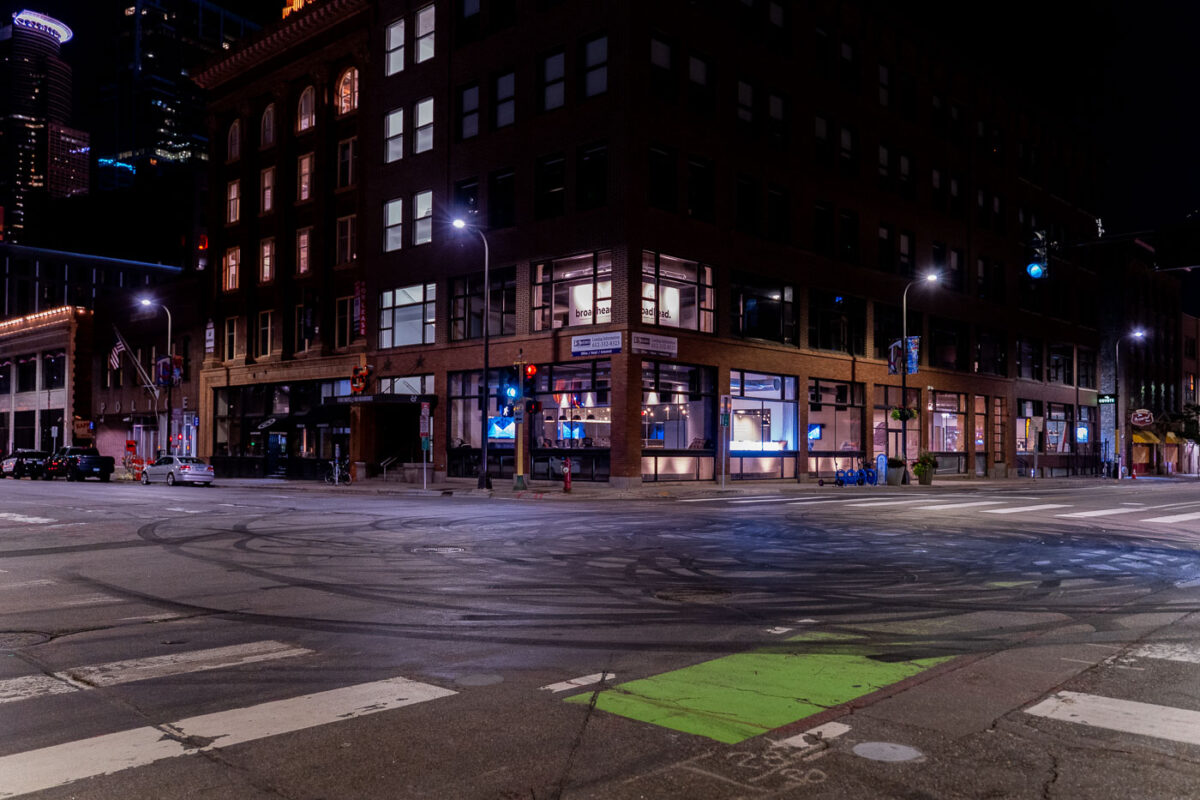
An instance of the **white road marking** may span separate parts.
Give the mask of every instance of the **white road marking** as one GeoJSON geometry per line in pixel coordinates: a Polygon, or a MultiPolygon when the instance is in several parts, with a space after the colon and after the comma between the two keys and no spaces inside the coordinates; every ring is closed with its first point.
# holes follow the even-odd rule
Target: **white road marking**
{"type": "Polygon", "coordinates": [[[733,504],[771,503],[776,503],[789,501],[791,497],[774,497],[776,498],[746,499],[735,500],[729,501],[733,504]]]}
{"type": "Polygon", "coordinates": [[[1145,645],[1131,652],[1130,656],[1174,661],[1187,663],[1200,664],[1200,647],[1179,643],[1154,643],[1145,645]]]}
{"type": "Polygon", "coordinates": [[[176,675],[311,654],[311,650],[275,641],[268,640],[231,646],[194,651],[80,667],[57,673],[65,679],[91,686],[108,686],[172,675],[176,675]]]}
{"type": "Polygon", "coordinates": [[[775,742],[776,745],[783,745],[800,748],[806,748],[812,746],[818,742],[809,740],[828,740],[836,738],[850,731],[851,727],[841,722],[832,721],[816,727],[797,735],[775,742]]]}
{"type": "Polygon", "coordinates": [[[554,693],[575,689],[595,684],[605,680],[611,680],[615,679],[615,673],[597,673],[580,677],[561,682],[540,687],[540,689],[554,693]]]}
{"type": "Polygon", "coordinates": [[[789,627],[784,627],[778,626],[766,630],[766,633],[774,635],[781,635],[789,632],[793,630],[793,629],[789,627]]]}
{"type": "MultiPolygon", "coordinates": [[[[76,691],[76,687],[48,675],[29,675],[0,681],[0,704],[28,699],[30,698],[76,691]]],[[[0,787],[0,797],[4,789],[0,787]]]]}
{"type": "Polygon", "coordinates": [[[980,513],[999,514],[1004,514],[1021,513],[1067,507],[1071,507],[1070,504],[1042,504],[1038,505],[1026,506],[1012,508],[998,509],[985,509],[980,513]]]}
{"type": "Polygon", "coordinates": [[[5,776],[5,784],[0,791],[6,798],[57,787],[80,779],[105,775],[191,753],[211,750],[424,702],[456,694],[450,690],[398,677],[229,711],[204,715],[157,727],[146,727],[0,757],[0,775],[5,776]],[[211,744],[199,748],[181,741],[185,737],[213,740],[211,744]]]}
{"type": "Polygon", "coordinates": [[[909,504],[929,501],[928,498],[920,498],[918,499],[894,500],[875,500],[863,502],[850,503],[847,507],[851,508],[883,506],[909,504]]]}
{"type": "Polygon", "coordinates": [[[807,500],[794,501],[788,504],[790,505],[807,505],[833,503],[849,503],[854,502],[855,498],[847,498],[843,499],[829,499],[807,500]]]}
{"type": "Polygon", "coordinates": [[[7,512],[0,512],[0,520],[6,520],[15,522],[19,522],[31,524],[44,524],[56,522],[56,520],[51,518],[28,516],[7,512]]]}
{"type": "MultiPolygon", "coordinates": [[[[731,499],[727,497],[709,497],[707,498],[697,498],[680,500],[680,502],[698,503],[701,502],[716,502],[731,499]]],[[[775,497],[775,495],[770,496],[755,496],[751,498],[743,498],[746,499],[757,499],[771,497],[775,497]]]]}
{"type": "Polygon", "coordinates": [[[169,507],[164,510],[169,511],[187,513],[202,513],[204,509],[189,509],[173,507],[169,507]]]}
{"type": "Polygon", "coordinates": [[[1006,501],[979,501],[960,503],[953,503],[924,506],[920,507],[914,510],[921,511],[944,510],[992,505],[996,505],[1006,501]]]}
{"type": "Polygon", "coordinates": [[[118,622],[132,621],[163,621],[184,617],[185,613],[162,613],[160,614],[155,614],[139,616],[134,616],[117,619],[118,622]]]}
{"type": "Polygon", "coordinates": [[[1086,518],[1107,516],[1140,512],[1146,510],[1142,508],[1120,508],[1118,509],[1105,509],[1089,511],[1058,514],[1055,516],[1063,518],[1086,518]]]}
{"type": "Polygon", "coordinates": [[[1139,521],[1147,523],[1165,523],[1169,524],[1173,523],[1190,521],[1200,519],[1200,511],[1194,513],[1182,514],[1178,515],[1159,517],[1145,519],[1139,521]]]}
{"type": "Polygon", "coordinates": [[[105,604],[114,604],[126,602],[124,600],[107,595],[99,594],[94,594],[60,602],[54,604],[54,608],[63,608],[79,606],[89,606],[105,604]]]}
{"type": "Polygon", "coordinates": [[[56,585],[56,581],[49,579],[35,579],[32,580],[8,584],[0,584],[0,590],[22,589],[43,586],[56,585]]]}
{"type": "Polygon", "coordinates": [[[1200,712],[1164,706],[1072,692],[1061,691],[1026,710],[1028,714],[1106,729],[1192,744],[1200,744],[1200,712]]]}

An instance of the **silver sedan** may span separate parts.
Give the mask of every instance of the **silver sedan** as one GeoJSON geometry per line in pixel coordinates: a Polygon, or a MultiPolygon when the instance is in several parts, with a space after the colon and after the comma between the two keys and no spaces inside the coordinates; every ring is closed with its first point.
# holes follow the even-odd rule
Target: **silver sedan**
{"type": "Polygon", "coordinates": [[[143,486],[152,482],[164,482],[169,486],[177,483],[211,484],[214,479],[213,467],[198,458],[190,456],[164,455],[143,469],[141,479],[143,486]]]}

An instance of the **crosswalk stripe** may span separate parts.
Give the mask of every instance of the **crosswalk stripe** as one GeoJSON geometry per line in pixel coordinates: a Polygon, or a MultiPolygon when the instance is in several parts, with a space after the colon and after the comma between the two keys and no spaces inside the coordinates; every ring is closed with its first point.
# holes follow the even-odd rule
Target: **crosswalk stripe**
{"type": "Polygon", "coordinates": [[[47,675],[29,675],[0,681],[0,704],[31,698],[76,691],[77,688],[63,681],[47,675]]]}
{"type": "Polygon", "coordinates": [[[922,511],[945,510],[991,505],[996,505],[1005,501],[979,501],[960,503],[954,503],[940,504],[920,507],[914,510],[922,511]]]}
{"type": "Polygon", "coordinates": [[[789,497],[776,497],[774,498],[750,499],[731,500],[731,504],[747,504],[770,503],[774,503],[785,502],[793,499],[789,497]]]}
{"type": "Polygon", "coordinates": [[[1200,664],[1200,647],[1179,643],[1153,643],[1145,645],[1130,653],[1131,656],[1174,661],[1187,663],[1200,664]]]}
{"type": "Polygon", "coordinates": [[[874,500],[863,502],[850,503],[847,507],[852,508],[858,508],[909,504],[924,502],[928,502],[928,498],[920,498],[918,499],[894,500],[874,500]]]}
{"type": "Polygon", "coordinates": [[[1192,513],[1178,515],[1158,517],[1145,519],[1140,521],[1146,523],[1173,523],[1189,521],[1200,519],[1200,512],[1192,513]]]}
{"type": "Polygon", "coordinates": [[[602,681],[613,681],[616,677],[614,673],[597,673],[539,687],[540,689],[554,693],[583,687],[593,685],[602,681]]]}
{"type": "Polygon", "coordinates": [[[1128,508],[1106,509],[1060,514],[1054,515],[1061,518],[1086,518],[1107,516],[1140,512],[1144,512],[1146,508],[1128,508]]]}
{"type": "MultiPolygon", "coordinates": [[[[731,499],[727,497],[707,497],[705,498],[692,498],[679,500],[682,502],[693,503],[712,502],[717,502],[731,499]]],[[[774,495],[770,496],[757,496],[750,498],[741,498],[744,499],[754,499],[774,497],[774,495]]]]}
{"type": "Polygon", "coordinates": [[[0,520],[19,522],[30,524],[46,524],[56,522],[56,519],[41,517],[29,516],[8,512],[0,512],[0,520]]]}
{"type": "Polygon", "coordinates": [[[81,779],[110,774],[169,758],[224,747],[425,702],[457,694],[452,690],[397,677],[389,679],[185,719],[171,724],[130,730],[0,757],[0,775],[4,776],[3,796],[11,797],[60,786],[81,779]],[[213,743],[198,747],[195,743],[207,740],[213,743]]]}
{"type": "Polygon", "coordinates": [[[1200,712],[1190,710],[1066,691],[1061,691],[1026,710],[1028,714],[1106,729],[1192,744],[1200,744],[1200,712]]]}
{"type": "Polygon", "coordinates": [[[1041,504],[1036,505],[999,509],[986,509],[981,511],[981,513],[998,514],[1009,514],[1045,510],[1058,508],[1071,507],[1071,504],[1041,504]]]}

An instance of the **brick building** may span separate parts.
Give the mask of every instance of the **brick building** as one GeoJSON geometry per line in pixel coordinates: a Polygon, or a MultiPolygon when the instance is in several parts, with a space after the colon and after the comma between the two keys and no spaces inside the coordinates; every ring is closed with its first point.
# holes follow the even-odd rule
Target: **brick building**
{"type": "Polygon", "coordinates": [[[1082,137],[986,71],[954,60],[901,20],[867,15],[857,4],[752,2],[638,4],[535,0],[476,3],[328,0],[303,6],[197,75],[211,96],[211,240],[224,265],[212,275],[216,337],[201,374],[201,415],[215,426],[198,447],[230,471],[308,473],[337,446],[369,466],[420,459],[419,403],[432,404],[434,473],[475,475],[485,427],[492,475],[513,474],[515,429],[500,397],[503,368],[519,360],[539,365],[534,392],[544,408],[525,423],[533,478],[557,476],[562,455],[572,456],[576,478],[628,483],[717,477],[806,479],[886,454],[937,452],[941,471],[983,476],[1030,473],[1069,474],[1097,468],[1098,279],[1069,246],[1054,250],[1048,278],[1030,279],[1023,268],[1037,230],[1058,244],[1094,239],[1092,159],[1082,137]],[[904,398],[888,358],[902,331],[901,298],[909,285],[907,330],[920,338],[919,367],[904,398]],[[485,290],[489,332],[486,424],[480,409],[485,290]],[[372,369],[367,391],[352,395],[349,378],[356,365],[372,369]],[[722,428],[719,400],[730,395],[729,429],[722,428]],[[486,243],[490,281],[482,285],[486,243]]]}

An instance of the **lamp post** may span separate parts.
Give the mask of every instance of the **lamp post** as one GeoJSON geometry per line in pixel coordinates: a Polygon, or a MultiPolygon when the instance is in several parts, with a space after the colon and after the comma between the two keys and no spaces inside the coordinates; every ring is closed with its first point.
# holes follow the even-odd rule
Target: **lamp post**
{"type": "Polygon", "coordinates": [[[1143,339],[1146,332],[1140,328],[1129,333],[1117,337],[1115,345],[1114,384],[1114,393],[1116,397],[1116,402],[1114,426],[1114,444],[1116,459],[1115,478],[1119,480],[1121,476],[1121,472],[1124,461],[1124,443],[1122,431],[1122,424],[1124,420],[1122,409],[1122,398],[1119,391],[1120,369],[1119,353],[1121,341],[1127,338],[1143,339]]]}
{"type": "Polygon", "coordinates": [[[481,399],[481,421],[480,425],[481,445],[481,456],[477,488],[482,489],[491,488],[488,473],[488,414],[490,403],[489,391],[490,349],[489,327],[490,307],[489,249],[487,239],[482,230],[475,226],[469,226],[462,218],[455,218],[452,223],[453,227],[460,230],[468,228],[478,234],[483,244],[484,254],[484,263],[483,286],[484,300],[482,326],[483,346],[483,374],[480,391],[481,399]]]}
{"type": "Polygon", "coordinates": [[[171,369],[167,386],[168,390],[166,422],[166,441],[168,454],[172,453],[172,411],[173,399],[174,369],[172,335],[172,319],[170,311],[166,305],[155,302],[147,298],[140,299],[141,305],[148,307],[156,305],[166,313],[168,322],[167,331],[167,353],[171,369]]]}
{"type": "Polygon", "coordinates": [[[900,366],[902,395],[901,399],[902,407],[901,419],[902,423],[902,457],[905,463],[904,471],[906,475],[908,465],[907,450],[907,426],[908,416],[907,393],[908,355],[907,317],[907,295],[910,287],[923,283],[935,283],[939,278],[938,273],[931,273],[907,283],[902,294],[902,357],[900,366]]]}

